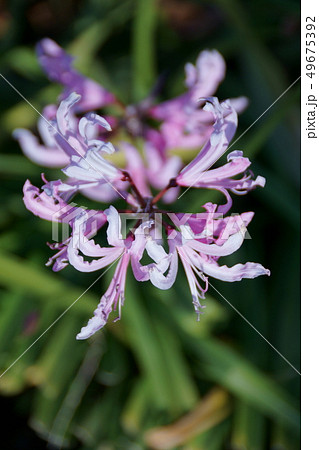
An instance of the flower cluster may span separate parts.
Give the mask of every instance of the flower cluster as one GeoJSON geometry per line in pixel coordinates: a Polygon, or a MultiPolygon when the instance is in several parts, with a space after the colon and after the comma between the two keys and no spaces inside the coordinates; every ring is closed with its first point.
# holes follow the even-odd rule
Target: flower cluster
{"type": "Polygon", "coordinates": [[[237,113],[245,107],[247,99],[241,98],[220,102],[212,95],[225,74],[225,62],[217,51],[204,51],[199,55],[196,66],[186,64],[187,93],[155,106],[153,94],[138,105],[124,107],[117,98],[93,81],[82,76],[72,67],[72,58],[50,39],[44,39],[38,46],[39,61],[51,80],[61,83],[64,88],[59,106],[51,105],[46,107],[37,125],[42,142],[28,130],[17,129],[15,134],[25,154],[39,164],[52,167],[62,167],[63,180],[48,181],[43,177],[44,184],[40,190],[27,181],[24,187],[24,201],[27,208],[42,219],[69,224],[71,232],[62,242],[49,245],[58,252],[47,262],[56,272],[70,264],[76,269],[83,272],[95,271],[117,263],[112,281],[89,322],[77,335],[77,339],[86,339],[105,325],[112,310],[118,310],[120,317],[124,299],[126,273],[130,264],[136,281],[149,281],[159,289],[168,289],[174,284],[178,270],[179,260],[185,271],[194,307],[198,317],[203,307],[201,302],[208,287],[208,277],[231,282],[270,273],[259,263],[237,264],[231,267],[219,264],[219,258],[234,253],[244,241],[246,228],[254,214],[250,212],[226,217],[232,205],[232,194],[244,194],[257,186],[264,187],[265,179],[259,176],[255,179],[248,169],[250,162],[241,151],[233,151],[227,155],[227,163],[220,167],[211,168],[227,150],[237,128],[237,113]],[[158,202],[171,203],[177,198],[180,187],[216,189],[226,198],[221,205],[210,203],[203,204],[204,212],[198,214],[174,212],[160,207],[158,202]],[[120,211],[109,204],[107,209],[90,210],[70,202],[78,192],[106,204],[120,196],[127,201],[128,209],[120,211]],[[203,146],[194,159],[184,167],[178,157],[169,155],[169,150],[175,147],[191,148],[203,146]],[[115,141],[118,128],[123,126],[130,137],[142,137],[144,142],[143,155],[132,143],[132,139],[113,146],[107,139],[115,141]],[[111,104],[121,106],[122,117],[97,115],[94,110],[111,104]],[[125,154],[125,167],[119,167],[111,161],[116,151],[125,154]],[[105,245],[101,246],[94,241],[97,231],[106,228],[105,245]],[[157,119],[158,125],[152,128],[146,118],[157,119]],[[134,224],[126,231],[126,219],[134,220],[134,224]]]}

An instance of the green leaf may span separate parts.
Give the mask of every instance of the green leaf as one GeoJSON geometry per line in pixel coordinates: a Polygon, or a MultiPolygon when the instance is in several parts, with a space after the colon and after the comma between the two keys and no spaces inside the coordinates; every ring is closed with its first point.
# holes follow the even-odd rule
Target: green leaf
{"type": "Polygon", "coordinates": [[[133,387],[131,391],[130,395],[126,403],[121,417],[121,421],[126,430],[132,434],[136,434],[141,431],[143,422],[143,418],[146,413],[149,406],[152,400],[151,399],[149,383],[145,379],[145,377],[140,377],[133,387]]]}
{"type": "Polygon", "coordinates": [[[29,78],[33,80],[41,74],[41,70],[36,58],[35,50],[30,48],[20,46],[22,47],[15,47],[11,49],[1,58],[0,63],[1,67],[10,68],[12,69],[24,77],[29,78]]]}
{"type": "Polygon", "coordinates": [[[265,441],[266,423],[265,417],[245,403],[241,401],[237,401],[235,408],[233,421],[234,421],[231,443],[232,447],[238,450],[244,450],[248,449],[253,450],[259,450],[262,448],[265,441]]]}
{"type": "Polygon", "coordinates": [[[286,120],[288,115],[299,100],[300,96],[300,86],[295,87],[280,100],[276,106],[267,113],[264,118],[261,118],[260,122],[252,127],[252,129],[248,131],[247,136],[243,136],[238,142],[240,147],[244,149],[245,156],[252,158],[259,152],[263,150],[264,145],[277,127],[281,123],[286,120]]]}
{"type": "Polygon", "coordinates": [[[33,412],[31,422],[33,427],[43,435],[47,440],[56,415],[60,409],[62,401],[66,394],[69,385],[73,382],[74,374],[83,359],[86,348],[80,345],[75,339],[76,332],[79,328],[79,318],[74,316],[68,316],[67,320],[65,319],[57,324],[56,326],[46,338],[47,340],[45,348],[37,362],[32,368],[33,373],[42,380],[40,388],[35,396],[33,412]]]}
{"type": "MultiPolygon", "coordinates": [[[[0,284],[9,288],[14,288],[18,286],[37,296],[41,300],[47,302],[53,299],[57,308],[67,308],[74,301],[84,293],[84,290],[74,286],[71,283],[63,281],[60,276],[52,274],[49,270],[45,270],[39,267],[34,266],[29,262],[9,253],[0,250],[0,284]]],[[[75,311],[87,314],[91,314],[95,307],[98,299],[90,292],[86,292],[84,298],[79,299],[74,310],[75,311]]]]}
{"type": "Polygon", "coordinates": [[[299,232],[300,228],[300,211],[298,197],[298,192],[294,189],[273,171],[270,170],[263,165],[255,163],[254,166],[254,170],[258,173],[262,174],[267,180],[266,186],[258,192],[259,197],[264,201],[266,205],[284,220],[289,222],[289,225],[299,232]]]}
{"type": "Polygon", "coordinates": [[[300,428],[300,415],[293,399],[278,385],[225,344],[220,342],[215,339],[205,340],[196,339],[196,341],[187,336],[183,336],[189,348],[198,362],[198,368],[203,377],[219,383],[235,395],[262,413],[271,418],[288,426],[298,429],[300,428]]]}
{"type": "Polygon", "coordinates": [[[131,16],[133,4],[132,0],[127,0],[125,1],[117,2],[105,12],[105,17],[93,20],[93,23],[86,27],[85,30],[78,34],[71,44],[67,47],[67,51],[71,54],[76,57],[76,66],[80,71],[86,73],[88,69],[91,72],[90,64],[95,57],[97,52],[110,35],[116,30],[118,32],[119,28],[125,24],[131,16]]]}
{"type": "Polygon", "coordinates": [[[107,438],[115,440],[121,433],[120,422],[120,412],[125,398],[122,395],[123,386],[115,386],[110,389],[104,389],[97,398],[92,398],[86,403],[86,407],[81,412],[81,417],[79,417],[77,424],[74,428],[74,434],[91,449],[92,448],[98,448],[98,443],[107,438]]]}
{"type": "Polygon", "coordinates": [[[82,398],[98,368],[102,354],[104,341],[98,338],[90,345],[84,357],[81,365],[78,371],[75,375],[65,396],[58,412],[54,419],[50,433],[50,443],[61,447],[65,441],[67,433],[68,433],[71,421],[82,399],[82,398]]]}
{"type": "Polygon", "coordinates": [[[252,75],[258,82],[261,96],[266,99],[269,92],[281,94],[287,86],[287,82],[285,78],[285,73],[281,65],[258,37],[251,25],[247,13],[247,9],[242,7],[241,3],[236,0],[217,0],[219,6],[236,32],[238,38],[236,42],[241,52],[241,58],[246,60],[246,64],[252,75]],[[260,89],[261,83],[266,90],[260,89]]]}
{"type": "Polygon", "coordinates": [[[155,319],[155,327],[164,357],[166,371],[169,376],[172,390],[172,398],[177,405],[180,405],[181,410],[187,410],[192,408],[198,399],[198,393],[193,380],[191,377],[189,368],[186,363],[181,346],[181,343],[175,333],[163,322],[155,319]]]}
{"type": "Polygon", "coordinates": [[[33,176],[38,175],[40,170],[39,167],[27,159],[25,156],[16,154],[0,154],[0,173],[8,177],[16,176],[20,176],[25,178],[33,176]]]}
{"type": "Polygon", "coordinates": [[[134,92],[135,101],[141,100],[148,95],[155,81],[155,37],[157,8],[156,7],[156,0],[137,0],[137,4],[133,28],[133,45],[132,52],[133,56],[134,92]]]}
{"type": "Polygon", "coordinates": [[[193,404],[197,397],[195,388],[189,376],[181,351],[180,347],[173,334],[163,324],[159,324],[146,310],[140,295],[136,287],[136,281],[130,278],[127,281],[126,294],[125,313],[122,319],[126,325],[130,346],[138,361],[142,370],[147,376],[149,380],[151,392],[158,407],[167,409],[175,413],[180,412],[188,408],[193,404]]]}

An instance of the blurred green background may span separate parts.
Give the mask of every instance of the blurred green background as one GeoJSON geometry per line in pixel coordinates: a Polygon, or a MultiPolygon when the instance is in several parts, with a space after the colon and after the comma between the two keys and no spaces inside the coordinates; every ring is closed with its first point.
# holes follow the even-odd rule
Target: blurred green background
{"type": "MultiPolygon", "coordinates": [[[[0,398],[5,415],[2,419],[1,449],[38,449],[64,447],[84,449],[217,449],[250,450],[299,448],[299,376],[212,288],[207,296],[205,313],[197,323],[184,273],[180,273],[176,285],[169,291],[159,291],[148,283],[138,284],[129,277],[122,320],[108,325],[89,342],[75,341],[75,335],[87,321],[110,280],[110,273],[93,286],[0,380],[0,398]]],[[[137,101],[147,94],[159,75],[166,74],[162,100],[183,92],[184,63],[195,60],[200,50],[217,48],[227,62],[227,76],[217,92],[220,99],[245,95],[250,99],[250,107],[240,116],[237,136],[259,117],[288,86],[299,77],[299,2],[291,0],[220,0],[216,1],[150,0],[12,1],[0,3],[0,71],[39,111],[49,102],[56,102],[61,87],[49,83],[36,62],[34,44],[43,37],[49,36],[75,55],[77,68],[113,91],[125,104],[137,101]]],[[[298,82],[240,139],[233,149],[242,149],[252,160],[252,169],[267,178],[266,187],[235,199],[233,212],[255,211],[256,215],[249,229],[251,237],[236,254],[224,261],[229,264],[248,261],[260,262],[272,272],[271,276],[229,284],[210,281],[298,370],[300,366],[299,233],[299,107],[300,91],[298,82]]],[[[82,274],[70,267],[57,274],[43,265],[52,253],[45,243],[51,239],[51,225],[27,212],[22,201],[22,187],[26,178],[40,187],[41,168],[28,161],[10,135],[15,127],[35,127],[37,114],[0,78],[1,175],[0,246],[0,364],[2,372],[95,280],[98,274],[82,274]]],[[[215,198],[213,193],[193,189],[179,200],[179,210],[198,212],[201,204],[215,198]]],[[[57,171],[44,169],[48,179],[57,179],[57,171]]]]}

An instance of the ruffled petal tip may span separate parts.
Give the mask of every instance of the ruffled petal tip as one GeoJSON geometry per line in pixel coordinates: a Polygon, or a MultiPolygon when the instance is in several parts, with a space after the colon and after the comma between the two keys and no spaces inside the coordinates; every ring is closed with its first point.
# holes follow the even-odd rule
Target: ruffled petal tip
{"type": "Polygon", "coordinates": [[[106,320],[99,316],[96,315],[91,318],[86,326],[81,329],[80,333],[77,334],[76,339],[79,340],[83,340],[87,339],[97,332],[99,330],[106,324],[106,320]]]}
{"type": "Polygon", "coordinates": [[[256,181],[255,179],[255,183],[257,186],[264,187],[266,183],[266,179],[262,176],[257,176],[256,181]]]}

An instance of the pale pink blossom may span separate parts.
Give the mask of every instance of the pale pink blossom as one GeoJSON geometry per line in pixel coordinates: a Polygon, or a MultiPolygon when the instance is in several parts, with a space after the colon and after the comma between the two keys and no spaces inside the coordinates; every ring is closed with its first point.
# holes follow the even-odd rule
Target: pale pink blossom
{"type": "Polygon", "coordinates": [[[251,163],[241,150],[228,151],[237,129],[237,113],[246,106],[246,98],[219,101],[211,96],[225,76],[225,62],[217,51],[205,51],[200,54],[195,65],[186,64],[187,93],[154,107],[154,93],[137,105],[124,106],[110,93],[93,81],[82,76],[72,67],[72,58],[51,40],[45,39],[38,45],[38,53],[41,64],[51,80],[61,83],[64,88],[60,105],[46,107],[38,123],[39,139],[28,130],[17,129],[14,134],[25,154],[36,163],[52,167],[62,167],[61,179],[49,181],[42,174],[43,184],[41,191],[27,180],[24,186],[24,200],[26,207],[35,215],[50,222],[66,224],[69,234],[49,245],[56,253],[47,262],[56,272],[70,265],[80,272],[106,271],[116,264],[115,272],[109,286],[94,312],[93,316],[77,335],[77,339],[86,339],[105,325],[111,312],[116,310],[120,319],[125,297],[125,281],[129,265],[137,282],[149,282],[159,289],[166,290],[172,287],[176,279],[179,267],[183,267],[190,290],[190,295],[198,318],[209,286],[209,277],[229,282],[271,274],[261,264],[252,262],[228,266],[219,260],[233,254],[243,245],[253,213],[249,212],[227,216],[232,204],[232,194],[242,195],[256,187],[265,185],[265,179],[259,176],[255,179],[249,170],[251,163]],[[226,202],[219,204],[205,203],[203,213],[180,213],[174,203],[183,187],[215,189],[224,195],[226,202]],[[195,158],[183,168],[181,159],[168,153],[172,147],[190,148],[203,146],[195,158]],[[73,201],[78,193],[109,205],[96,210],[78,206],[73,201]],[[106,106],[115,102],[123,116],[107,119],[92,110],[106,106]],[[108,203],[120,197],[126,201],[128,209],[120,210],[108,203]],[[127,135],[114,147],[111,142],[120,126],[127,135]],[[114,154],[119,151],[124,154],[125,164],[119,168],[114,162],[114,154]],[[126,233],[123,213],[135,224],[126,233]],[[214,166],[227,150],[227,161],[224,165],[214,166]],[[100,245],[93,240],[98,230],[105,242],[100,245]],[[151,127],[147,121],[150,117],[159,121],[158,126],[151,127]],[[173,204],[170,211],[166,206],[167,202],[173,204]]]}
{"type": "Polygon", "coordinates": [[[191,163],[180,171],[180,160],[175,158],[165,160],[149,142],[144,145],[145,160],[133,145],[125,142],[121,144],[127,160],[126,169],[120,169],[104,158],[106,154],[112,158],[115,148],[101,138],[96,128],[109,130],[109,125],[103,117],[91,112],[79,120],[74,120],[72,109],[81,97],[72,92],[57,109],[56,118],[51,120],[52,135],[58,145],[69,157],[69,164],[61,171],[68,177],[66,181],[57,180],[48,182],[43,176],[44,184],[41,191],[27,181],[24,187],[24,200],[26,207],[36,215],[44,219],[68,224],[72,233],[60,242],[49,246],[58,252],[48,260],[47,266],[53,264],[53,270],[58,271],[70,264],[78,271],[90,272],[107,268],[118,262],[113,278],[89,322],[77,335],[77,339],[86,339],[105,325],[111,312],[118,309],[119,318],[125,297],[125,282],[127,270],[130,264],[136,281],[143,282],[149,281],[156,287],[163,290],[171,288],[175,281],[180,260],[185,272],[195,310],[199,318],[202,307],[201,302],[209,285],[208,277],[230,282],[270,274],[269,270],[257,263],[250,262],[229,267],[219,264],[219,258],[234,254],[243,244],[247,227],[253,216],[251,212],[227,217],[223,216],[231,207],[231,193],[244,194],[254,187],[265,185],[261,177],[254,181],[249,173],[238,180],[234,177],[245,172],[251,163],[239,150],[228,153],[228,162],[219,168],[211,168],[227,149],[235,133],[237,125],[237,115],[229,100],[220,104],[216,98],[208,98],[205,107],[214,122],[209,140],[191,163]],[[179,185],[219,189],[226,197],[226,205],[204,204],[205,213],[197,214],[160,210],[157,205],[158,201],[170,195],[172,200],[177,196],[179,185]],[[109,185],[117,190],[122,183],[124,198],[131,208],[125,212],[136,223],[128,233],[123,234],[120,212],[111,205],[104,211],[88,210],[69,202],[73,196],[90,188],[103,189],[109,185]],[[100,246],[94,242],[94,236],[98,230],[102,231],[106,225],[105,245],[100,246]],[[150,186],[156,187],[160,191],[154,198],[150,186]],[[146,265],[142,262],[146,253],[151,262],[146,265]],[[162,218],[158,224],[158,213],[162,218]]]}

